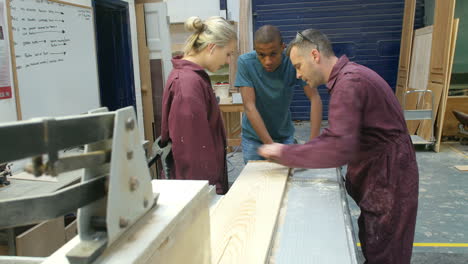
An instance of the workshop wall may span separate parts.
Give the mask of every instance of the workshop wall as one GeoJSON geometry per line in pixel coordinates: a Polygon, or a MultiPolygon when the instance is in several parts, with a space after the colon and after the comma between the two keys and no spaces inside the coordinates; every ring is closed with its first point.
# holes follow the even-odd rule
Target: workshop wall
{"type": "MultiPolygon", "coordinates": [[[[129,10],[130,29],[131,35],[131,51],[132,55],[134,80],[134,85],[136,101],[136,110],[138,118],[138,123],[140,127],[143,127],[142,100],[141,102],[141,87],[140,87],[138,53],[138,47],[136,29],[135,4],[135,0],[122,0],[122,2],[127,2],[129,10]]],[[[0,122],[13,121],[17,119],[16,114],[16,107],[15,103],[14,99],[8,99],[8,101],[0,100],[0,122]]],[[[63,0],[63,2],[67,2],[92,7],[92,0],[63,0]]],[[[9,34],[5,28],[3,33],[6,37],[9,34]]],[[[143,129],[140,129],[141,136],[143,136],[143,129]]],[[[37,105],[36,107],[40,108],[42,105],[37,105]]],[[[2,6],[6,6],[5,5],[2,1],[2,6]]],[[[4,21],[6,25],[6,18],[4,21]]],[[[2,16],[2,20],[3,18],[6,16],[2,16]]],[[[96,89],[100,89],[97,86],[96,89]]]]}
{"type": "Polygon", "coordinates": [[[199,16],[202,20],[212,16],[220,16],[220,0],[199,0],[195,1],[177,0],[166,0],[168,7],[168,12],[170,19],[170,23],[184,23],[189,17],[194,16],[199,16]]]}

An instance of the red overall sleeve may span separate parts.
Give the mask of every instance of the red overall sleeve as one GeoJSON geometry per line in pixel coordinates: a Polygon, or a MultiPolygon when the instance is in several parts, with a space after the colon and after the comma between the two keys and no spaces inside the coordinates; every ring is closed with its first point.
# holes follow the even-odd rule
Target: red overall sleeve
{"type": "Polygon", "coordinates": [[[307,168],[329,168],[341,166],[349,162],[353,157],[359,147],[361,120],[364,113],[362,112],[364,99],[359,77],[355,77],[345,76],[342,80],[338,80],[332,92],[329,107],[329,127],[325,129],[320,136],[303,145],[289,145],[284,147],[279,158],[280,163],[290,167],[307,168]]]}

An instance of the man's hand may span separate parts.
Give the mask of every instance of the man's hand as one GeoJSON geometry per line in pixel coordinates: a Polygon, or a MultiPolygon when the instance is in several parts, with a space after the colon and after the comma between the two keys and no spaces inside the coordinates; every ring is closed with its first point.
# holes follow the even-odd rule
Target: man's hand
{"type": "Polygon", "coordinates": [[[276,161],[278,160],[285,145],[284,144],[274,143],[272,144],[262,145],[258,150],[258,154],[269,160],[276,161]]]}

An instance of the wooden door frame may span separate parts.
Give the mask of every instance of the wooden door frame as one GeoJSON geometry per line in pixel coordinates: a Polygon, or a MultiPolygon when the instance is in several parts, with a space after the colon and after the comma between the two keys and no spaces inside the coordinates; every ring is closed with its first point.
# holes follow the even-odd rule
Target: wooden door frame
{"type": "MultiPolygon", "coordinates": [[[[147,1],[136,1],[135,7],[137,30],[139,60],[140,76],[142,100],[144,128],[145,139],[149,141],[149,146],[147,149],[147,155],[153,155],[151,147],[154,143],[153,130],[154,116],[153,111],[153,107],[151,78],[150,65],[149,48],[147,47],[144,5],[147,1]]],[[[152,2],[163,2],[158,0],[152,2]]]]}

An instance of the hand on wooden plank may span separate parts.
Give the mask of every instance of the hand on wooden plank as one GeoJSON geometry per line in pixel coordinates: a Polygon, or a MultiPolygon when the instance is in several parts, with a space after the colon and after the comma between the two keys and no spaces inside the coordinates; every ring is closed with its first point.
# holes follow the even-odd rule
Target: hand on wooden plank
{"type": "Polygon", "coordinates": [[[284,144],[274,143],[272,144],[268,144],[260,146],[258,150],[258,154],[269,160],[273,161],[277,161],[279,159],[281,152],[285,145],[284,144]]]}

